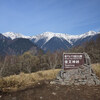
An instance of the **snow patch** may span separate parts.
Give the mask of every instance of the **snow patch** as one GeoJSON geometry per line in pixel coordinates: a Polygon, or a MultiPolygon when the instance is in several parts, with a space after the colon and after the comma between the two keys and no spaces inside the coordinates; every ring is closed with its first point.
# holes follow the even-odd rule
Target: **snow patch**
{"type": "Polygon", "coordinates": [[[30,39],[32,37],[28,36],[25,36],[19,33],[7,32],[5,33],[3,33],[3,35],[12,39],[12,40],[18,38],[25,38],[30,39]]]}

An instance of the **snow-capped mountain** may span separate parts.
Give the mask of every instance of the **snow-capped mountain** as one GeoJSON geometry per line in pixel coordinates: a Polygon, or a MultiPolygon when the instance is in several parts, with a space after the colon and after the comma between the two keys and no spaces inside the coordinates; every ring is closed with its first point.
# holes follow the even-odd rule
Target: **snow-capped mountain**
{"type": "Polygon", "coordinates": [[[45,32],[32,38],[32,39],[36,39],[34,41],[35,43],[42,39],[45,39],[45,43],[47,43],[51,38],[56,37],[62,39],[62,38],[69,42],[69,43],[73,45],[72,39],[73,41],[73,38],[76,42],[76,40],[84,38],[89,36],[93,36],[97,34],[100,34],[100,32],[90,31],[83,34],[79,35],[71,35],[63,33],[57,33],[49,32],[45,32]]]}
{"type": "Polygon", "coordinates": [[[25,36],[21,34],[17,33],[9,32],[3,33],[3,35],[12,39],[19,38],[25,38],[29,39],[39,47],[45,51],[49,51],[47,50],[53,51],[61,49],[67,49],[71,48],[71,47],[76,45],[80,45],[85,42],[88,41],[89,41],[98,37],[99,34],[100,36],[100,32],[90,31],[83,34],[79,35],[72,35],[61,33],[45,32],[41,34],[34,36],[25,36]]]}
{"type": "Polygon", "coordinates": [[[38,53],[40,49],[33,43],[31,43],[33,42],[28,39],[24,38],[19,38],[12,40],[11,39],[4,36],[5,35],[0,34],[0,55],[4,56],[7,55],[16,55],[23,54],[25,52],[30,50],[31,51],[32,50],[36,53],[38,53]]]}
{"type": "Polygon", "coordinates": [[[13,39],[20,38],[34,39],[36,40],[33,42],[36,42],[40,40],[41,39],[45,38],[47,40],[44,42],[47,42],[53,37],[63,38],[69,42],[69,43],[73,42],[70,40],[75,39],[76,39],[76,40],[80,38],[84,38],[88,36],[97,35],[95,34],[100,34],[100,32],[90,31],[85,33],[84,33],[80,35],[72,35],[64,33],[57,33],[49,32],[45,32],[41,34],[34,36],[26,36],[22,34],[18,33],[10,32],[2,33],[5,37],[10,38],[13,40],[13,39]]]}
{"type": "Polygon", "coordinates": [[[84,38],[88,36],[92,36],[98,34],[100,34],[99,32],[91,31],[84,33],[80,35],[79,34],[79,38],[84,38]]]}
{"type": "Polygon", "coordinates": [[[36,36],[35,38],[36,38],[35,42],[36,42],[41,39],[44,38],[46,38],[46,43],[48,41],[53,37],[64,38],[65,39],[70,43],[71,43],[71,39],[75,39],[84,38],[88,36],[91,36],[96,34],[100,34],[100,32],[90,31],[83,34],[79,35],[71,35],[63,33],[57,33],[49,32],[45,32],[41,34],[36,36]]]}
{"type": "Polygon", "coordinates": [[[68,49],[72,47],[77,45],[81,45],[83,43],[87,41],[89,41],[98,37],[98,33],[100,36],[100,32],[90,31],[83,34],[79,35],[72,35],[60,33],[46,32],[36,36],[35,37],[31,39],[36,45],[39,45],[37,46],[41,48],[45,51],[49,51],[47,50],[53,51],[61,49],[68,49]]]}
{"type": "Polygon", "coordinates": [[[25,36],[19,33],[7,32],[2,34],[8,38],[11,38],[12,40],[18,38],[27,38],[28,39],[32,37],[28,36],[25,36]]]}

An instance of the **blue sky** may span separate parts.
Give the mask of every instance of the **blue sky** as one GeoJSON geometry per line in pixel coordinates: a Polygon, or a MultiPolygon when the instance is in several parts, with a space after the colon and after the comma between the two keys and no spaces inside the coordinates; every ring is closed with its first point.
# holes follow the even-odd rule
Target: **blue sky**
{"type": "Polygon", "coordinates": [[[11,31],[9,32],[14,32],[21,33],[25,35],[34,35],[49,31],[50,32],[55,32],[73,34],[81,34],[90,30],[96,31],[100,31],[100,0],[0,0],[0,31],[1,33],[11,31]]]}

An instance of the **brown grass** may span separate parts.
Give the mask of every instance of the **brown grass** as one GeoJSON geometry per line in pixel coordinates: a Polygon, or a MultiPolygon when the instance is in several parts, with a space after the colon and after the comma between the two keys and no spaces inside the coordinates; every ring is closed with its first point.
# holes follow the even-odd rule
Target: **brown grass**
{"type": "Polygon", "coordinates": [[[33,86],[39,82],[40,81],[47,80],[51,80],[55,78],[56,78],[57,73],[61,70],[60,69],[57,69],[53,70],[40,71],[33,73],[29,74],[21,73],[18,75],[12,75],[7,77],[1,78],[0,79],[0,87],[1,91],[6,92],[14,91],[21,90],[22,90],[31,86],[33,86]]]}
{"type": "Polygon", "coordinates": [[[92,64],[92,68],[98,77],[100,78],[100,63],[95,63],[97,64],[92,64]]]}
{"type": "MultiPolygon", "coordinates": [[[[57,74],[60,70],[61,69],[51,69],[53,70],[40,71],[33,73],[29,74],[21,73],[18,75],[13,75],[6,77],[0,78],[0,91],[6,92],[10,92],[14,91],[23,90],[29,87],[33,87],[34,86],[41,81],[47,80],[51,80],[55,79],[57,74]]],[[[100,64],[92,64],[92,67],[97,76],[100,77],[100,64]]]]}

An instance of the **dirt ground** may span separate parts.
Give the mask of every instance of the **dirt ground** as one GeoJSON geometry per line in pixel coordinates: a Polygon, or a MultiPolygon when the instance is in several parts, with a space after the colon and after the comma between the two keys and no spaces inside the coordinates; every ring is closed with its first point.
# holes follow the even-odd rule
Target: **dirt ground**
{"type": "Polygon", "coordinates": [[[38,83],[35,87],[31,87],[30,89],[23,90],[25,91],[20,91],[12,93],[0,93],[0,100],[100,100],[100,86],[73,86],[57,85],[53,85],[49,84],[49,81],[44,81],[46,82],[42,82],[38,83]]]}

